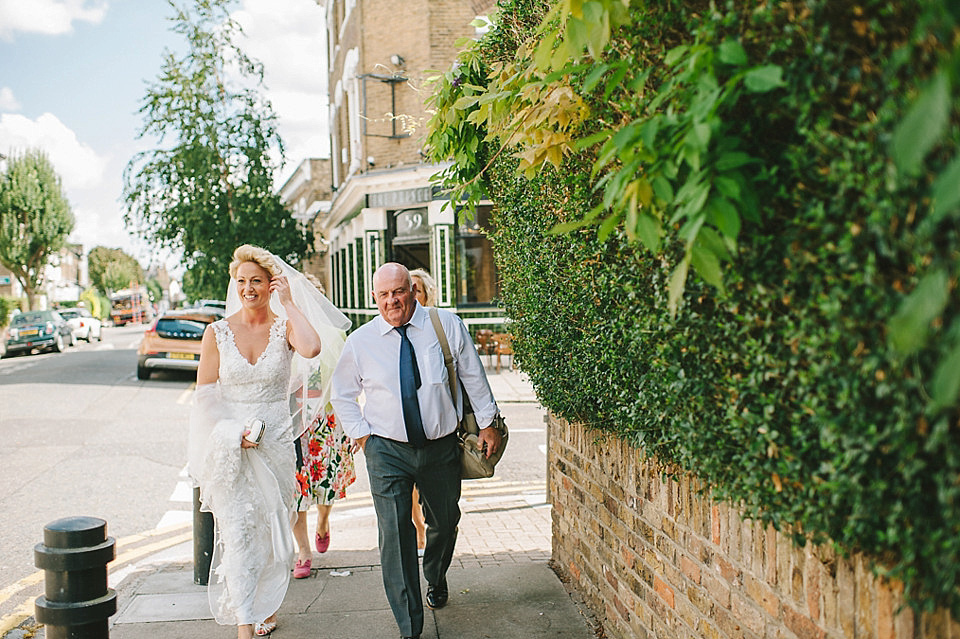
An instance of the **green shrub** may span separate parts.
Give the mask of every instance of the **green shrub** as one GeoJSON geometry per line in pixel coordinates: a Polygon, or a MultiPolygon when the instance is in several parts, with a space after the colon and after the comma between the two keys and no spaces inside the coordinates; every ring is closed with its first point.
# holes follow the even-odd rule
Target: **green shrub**
{"type": "Polygon", "coordinates": [[[618,15],[611,0],[584,3],[583,16],[604,15],[615,27],[598,50],[588,29],[551,13],[541,27],[543,3],[518,0],[501,3],[499,24],[437,84],[429,141],[435,159],[455,159],[445,183],[473,200],[486,195],[496,204],[494,243],[518,357],[546,407],[564,417],[619,435],[644,451],[703,478],[716,496],[744,503],[750,516],[818,542],[831,538],[844,549],[864,551],[878,559],[877,570],[904,581],[910,604],[926,610],[944,604],[960,614],[960,308],[955,289],[960,270],[960,110],[960,59],[956,9],[944,2],[846,3],[818,0],[777,3],[649,3],[618,15]],[[555,55],[561,27],[582,46],[567,46],[568,60],[550,59],[537,45],[547,41],[555,55]]]}
{"type": "Polygon", "coordinates": [[[0,296],[0,329],[5,328],[9,322],[10,313],[16,308],[22,308],[23,305],[21,300],[14,298],[0,296]]]}

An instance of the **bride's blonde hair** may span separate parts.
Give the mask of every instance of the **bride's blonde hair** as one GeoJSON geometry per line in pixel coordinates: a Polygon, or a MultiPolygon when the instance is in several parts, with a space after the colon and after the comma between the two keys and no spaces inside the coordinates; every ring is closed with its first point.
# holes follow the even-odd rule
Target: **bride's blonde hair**
{"type": "Polygon", "coordinates": [[[231,278],[236,278],[237,270],[242,263],[251,262],[255,263],[269,273],[273,277],[281,275],[281,267],[274,261],[271,253],[265,249],[252,245],[246,244],[238,247],[233,254],[233,259],[229,266],[229,273],[231,278]]]}

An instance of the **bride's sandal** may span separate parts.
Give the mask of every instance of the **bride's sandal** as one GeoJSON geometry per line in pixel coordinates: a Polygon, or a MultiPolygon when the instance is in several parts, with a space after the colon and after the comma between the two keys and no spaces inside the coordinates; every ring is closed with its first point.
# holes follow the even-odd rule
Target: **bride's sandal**
{"type": "Polygon", "coordinates": [[[276,621],[264,621],[266,622],[255,623],[255,635],[260,636],[266,636],[272,633],[277,627],[276,621]]]}

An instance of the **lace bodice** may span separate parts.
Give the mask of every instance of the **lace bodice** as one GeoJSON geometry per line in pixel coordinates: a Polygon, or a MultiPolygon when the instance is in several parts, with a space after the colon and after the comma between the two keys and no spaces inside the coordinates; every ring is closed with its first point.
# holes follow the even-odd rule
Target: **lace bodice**
{"type": "Polygon", "coordinates": [[[290,363],[293,352],[286,342],[286,320],[278,317],[271,327],[267,346],[256,362],[252,364],[241,354],[236,345],[235,337],[226,319],[219,320],[213,323],[220,358],[219,375],[221,390],[224,400],[243,404],[287,401],[289,394],[289,379],[290,363]]]}

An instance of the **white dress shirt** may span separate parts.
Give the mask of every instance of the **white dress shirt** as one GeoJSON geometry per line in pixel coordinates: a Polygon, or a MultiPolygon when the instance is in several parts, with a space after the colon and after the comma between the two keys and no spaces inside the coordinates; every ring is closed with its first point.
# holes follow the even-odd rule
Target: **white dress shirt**
{"type": "MultiPolygon", "coordinates": [[[[379,316],[359,327],[348,336],[332,378],[331,402],[345,433],[352,438],[374,435],[402,442],[407,441],[402,411],[399,373],[400,333],[379,316]],[[364,399],[363,407],[357,402],[362,392],[364,399]]],[[[425,434],[428,439],[439,439],[455,431],[463,405],[460,388],[455,409],[452,399],[441,347],[427,311],[418,303],[408,326],[407,335],[414,348],[421,381],[418,398],[425,434]]],[[[454,360],[458,377],[469,398],[480,428],[489,427],[498,411],[482,363],[466,327],[460,317],[450,312],[437,309],[454,360]]]]}

